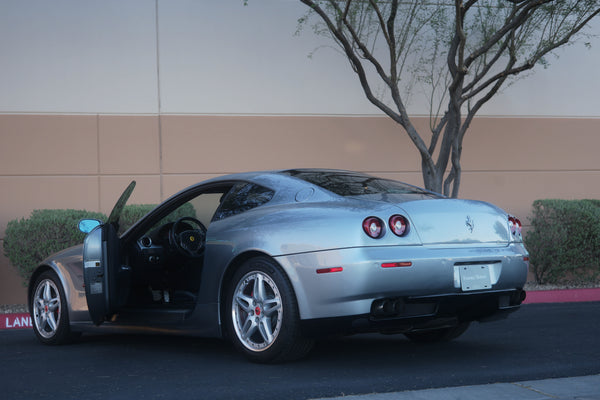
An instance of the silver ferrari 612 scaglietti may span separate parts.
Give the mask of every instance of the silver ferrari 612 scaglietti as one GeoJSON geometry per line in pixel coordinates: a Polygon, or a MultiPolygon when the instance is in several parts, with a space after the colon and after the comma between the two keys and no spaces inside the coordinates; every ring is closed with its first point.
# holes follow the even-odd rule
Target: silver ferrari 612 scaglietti
{"type": "Polygon", "coordinates": [[[118,201],[107,222],[83,219],[78,227],[87,234],[83,245],[69,248],[45,260],[32,275],[29,291],[29,304],[35,333],[44,344],[63,344],[88,329],[184,333],[207,337],[226,337],[253,362],[276,362],[297,359],[307,354],[316,338],[334,334],[373,332],[405,334],[411,340],[425,342],[448,340],[461,335],[472,321],[496,320],[519,308],[526,295],[523,289],[528,270],[528,254],[523,245],[519,220],[487,202],[452,199],[407,184],[355,172],[333,170],[301,169],[279,171],[243,173],[212,179],[187,188],[156,207],[123,234],[118,235],[119,216],[134,186],[133,181],[118,201]]]}

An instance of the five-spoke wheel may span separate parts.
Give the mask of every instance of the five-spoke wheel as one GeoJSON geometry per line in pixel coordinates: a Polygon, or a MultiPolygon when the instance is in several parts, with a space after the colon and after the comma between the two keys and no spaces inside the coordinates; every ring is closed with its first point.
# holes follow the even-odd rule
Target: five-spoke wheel
{"type": "Polygon", "coordinates": [[[237,336],[245,347],[252,351],[258,351],[266,349],[274,343],[281,329],[283,312],[281,295],[274,281],[265,273],[258,271],[252,271],[245,275],[238,283],[233,294],[232,315],[234,328],[237,336]]]}
{"type": "Polygon", "coordinates": [[[235,273],[227,294],[227,301],[226,305],[228,333],[236,347],[240,350],[251,360],[257,362],[277,362],[293,360],[304,356],[312,346],[312,340],[305,338],[300,334],[299,323],[299,313],[294,293],[290,283],[276,262],[266,257],[256,257],[245,262],[235,273]]]}
{"type": "Polygon", "coordinates": [[[65,297],[60,281],[54,272],[47,271],[41,274],[36,281],[31,298],[30,309],[34,331],[41,341],[47,344],[59,344],[69,342],[72,338],[69,323],[65,297]]]}

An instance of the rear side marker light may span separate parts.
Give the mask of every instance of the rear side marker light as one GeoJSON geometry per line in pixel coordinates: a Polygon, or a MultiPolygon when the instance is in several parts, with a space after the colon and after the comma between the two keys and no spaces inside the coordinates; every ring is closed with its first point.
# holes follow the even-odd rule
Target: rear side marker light
{"type": "Polygon", "coordinates": [[[392,263],[382,263],[381,266],[383,268],[389,268],[404,267],[408,267],[412,266],[412,262],[394,262],[392,263]]]}
{"type": "Polygon", "coordinates": [[[335,272],[339,272],[343,271],[343,267],[334,267],[330,268],[324,268],[318,269],[316,270],[317,274],[331,273],[335,272]]]}

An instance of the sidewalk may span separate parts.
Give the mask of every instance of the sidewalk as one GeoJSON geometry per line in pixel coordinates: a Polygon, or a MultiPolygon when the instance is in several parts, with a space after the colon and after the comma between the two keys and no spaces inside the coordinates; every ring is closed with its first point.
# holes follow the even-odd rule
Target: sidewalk
{"type": "Polygon", "coordinates": [[[457,400],[479,400],[483,399],[500,400],[600,400],[600,375],[552,379],[511,383],[500,383],[485,385],[444,388],[409,391],[382,394],[354,395],[332,398],[326,400],[457,400]]]}

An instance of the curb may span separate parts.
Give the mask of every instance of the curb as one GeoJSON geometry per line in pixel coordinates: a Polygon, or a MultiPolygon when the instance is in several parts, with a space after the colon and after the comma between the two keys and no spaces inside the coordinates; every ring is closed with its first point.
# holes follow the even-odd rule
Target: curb
{"type": "Polygon", "coordinates": [[[14,314],[4,314],[0,315],[0,330],[19,329],[28,329],[32,328],[32,323],[30,315],[27,313],[20,313],[14,314]]]}
{"type": "Polygon", "coordinates": [[[564,289],[550,290],[528,291],[526,298],[523,304],[548,303],[588,302],[600,301],[600,288],[589,288],[585,289],[564,289]]]}
{"type": "MultiPolygon", "coordinates": [[[[527,296],[523,304],[559,303],[584,302],[589,302],[600,301],[600,288],[588,288],[586,289],[566,289],[550,290],[528,291],[527,296]]],[[[29,313],[19,313],[15,314],[0,314],[0,330],[19,329],[28,329],[32,328],[32,322],[29,313]]]]}

